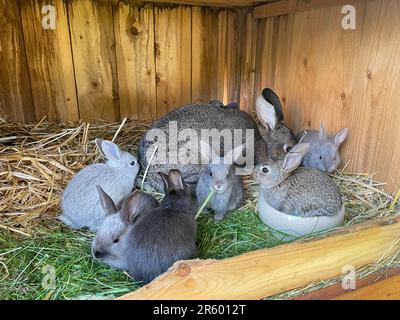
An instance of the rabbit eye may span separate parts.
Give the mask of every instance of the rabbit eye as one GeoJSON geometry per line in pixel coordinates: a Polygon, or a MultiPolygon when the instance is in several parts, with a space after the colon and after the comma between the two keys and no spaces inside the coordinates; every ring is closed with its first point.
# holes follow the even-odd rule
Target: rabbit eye
{"type": "Polygon", "coordinates": [[[119,242],[119,238],[117,238],[113,240],[113,243],[118,243],[119,242]]]}
{"type": "Polygon", "coordinates": [[[210,171],[209,175],[212,176],[213,175],[211,171],[210,171]]]}
{"type": "Polygon", "coordinates": [[[334,160],[336,160],[336,157],[334,157],[334,160]]]}
{"type": "Polygon", "coordinates": [[[270,171],[269,170],[267,167],[263,167],[262,170],[263,173],[266,174],[270,171]]]}
{"type": "Polygon", "coordinates": [[[132,166],[134,166],[136,163],[137,162],[133,161],[129,164],[132,166]]]}
{"type": "Polygon", "coordinates": [[[322,156],[319,156],[319,159],[322,160],[322,156]]]}

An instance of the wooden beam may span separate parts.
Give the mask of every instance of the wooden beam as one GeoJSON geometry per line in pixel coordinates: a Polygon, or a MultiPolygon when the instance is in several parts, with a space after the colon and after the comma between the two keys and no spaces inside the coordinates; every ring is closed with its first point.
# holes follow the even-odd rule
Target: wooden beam
{"type": "Polygon", "coordinates": [[[333,285],[304,294],[292,298],[292,300],[322,300],[341,299],[339,298],[344,297],[349,293],[358,292],[362,289],[372,286],[383,281],[387,279],[391,279],[395,277],[400,276],[400,268],[394,268],[375,272],[372,274],[360,279],[356,277],[356,289],[343,289],[341,282],[333,285]]]}
{"type": "Polygon", "coordinates": [[[147,1],[146,2],[160,3],[179,4],[190,5],[201,6],[206,7],[204,6],[227,7],[247,7],[270,2],[277,0],[153,0],[147,1]]]}
{"type": "Polygon", "coordinates": [[[254,8],[254,18],[259,19],[266,18],[275,16],[286,15],[292,13],[311,10],[317,9],[321,9],[330,7],[341,6],[369,1],[372,0],[283,0],[275,2],[259,5],[254,8]]]}
{"type": "Polygon", "coordinates": [[[400,300],[400,275],[397,275],[378,282],[372,285],[364,287],[360,289],[349,292],[334,299],[337,300],[400,300]]]}
{"type": "Polygon", "coordinates": [[[400,218],[393,218],[387,220],[370,222],[341,229],[316,239],[311,239],[252,252],[224,260],[204,260],[178,261],[165,273],[149,284],[135,291],[119,299],[259,299],[306,285],[312,282],[324,280],[341,275],[343,266],[350,265],[357,269],[371,263],[400,249],[400,218]]]}

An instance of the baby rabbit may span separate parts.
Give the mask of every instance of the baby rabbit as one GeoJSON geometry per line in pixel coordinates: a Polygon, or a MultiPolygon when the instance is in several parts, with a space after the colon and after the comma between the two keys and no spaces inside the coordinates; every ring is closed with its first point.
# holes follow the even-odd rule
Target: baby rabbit
{"type": "Polygon", "coordinates": [[[106,215],[92,243],[92,254],[94,258],[113,267],[124,270],[128,270],[127,253],[127,249],[129,245],[129,234],[133,228],[133,224],[138,217],[146,212],[159,206],[158,202],[155,198],[148,194],[137,191],[132,193],[122,200],[118,206],[113,201],[109,195],[99,186],[97,186],[101,205],[106,215]]]}
{"type": "Polygon", "coordinates": [[[212,189],[215,192],[205,207],[215,211],[214,221],[220,221],[223,219],[227,212],[235,209],[239,207],[243,200],[243,184],[241,176],[236,175],[235,172],[236,167],[232,165],[241,155],[244,145],[243,144],[233,149],[223,157],[218,156],[208,143],[200,140],[200,151],[202,158],[210,164],[200,171],[198,183],[196,189],[197,200],[199,205],[201,206],[212,189]]]}
{"type": "MultiPolygon", "coordinates": [[[[160,175],[164,183],[164,189],[165,195],[159,206],[139,216],[134,222],[133,227],[129,235],[129,245],[127,253],[128,261],[128,271],[135,280],[141,281],[147,283],[168,269],[175,262],[182,259],[191,259],[196,257],[196,237],[197,227],[195,219],[196,208],[196,204],[186,187],[181,175],[180,171],[174,169],[169,172],[168,176],[162,173],[160,175]]],[[[135,202],[131,201],[128,206],[134,206],[135,202]]],[[[137,201],[141,200],[140,196],[137,201]]]]}
{"type": "Polygon", "coordinates": [[[107,159],[106,163],[92,164],[79,171],[68,184],[62,196],[61,203],[63,213],[60,219],[65,223],[75,229],[87,227],[93,232],[97,231],[105,217],[105,214],[101,207],[96,188],[97,185],[101,186],[116,203],[129,194],[133,188],[135,179],[139,169],[139,164],[136,157],[127,152],[121,151],[116,144],[100,139],[96,139],[96,143],[102,155],[107,159]]]}
{"type": "Polygon", "coordinates": [[[281,153],[277,153],[263,164],[257,166],[255,170],[255,174],[260,184],[260,197],[264,197],[265,201],[275,209],[290,215],[307,217],[314,216],[332,216],[337,214],[342,206],[342,202],[338,188],[335,183],[331,180],[327,174],[313,168],[299,167],[303,157],[310,150],[310,144],[302,143],[295,146],[287,153],[282,149],[281,153]]]}
{"type": "Polygon", "coordinates": [[[321,123],[319,132],[314,130],[309,130],[305,132],[304,131],[297,134],[296,139],[299,141],[310,144],[310,151],[304,156],[302,164],[307,167],[317,168],[321,171],[328,172],[333,172],[339,167],[341,160],[339,150],[340,145],[344,142],[348,134],[348,130],[346,127],[340,131],[333,137],[327,137],[323,124],[321,123]]]}

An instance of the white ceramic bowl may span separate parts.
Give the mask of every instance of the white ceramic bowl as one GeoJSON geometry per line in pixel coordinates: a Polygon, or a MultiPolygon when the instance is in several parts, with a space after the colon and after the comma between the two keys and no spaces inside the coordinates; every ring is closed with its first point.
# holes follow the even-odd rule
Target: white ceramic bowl
{"type": "Polygon", "coordinates": [[[300,237],[325,230],[342,226],[344,221],[345,211],[344,205],[342,207],[337,215],[333,216],[305,217],[293,216],[279,211],[270,206],[265,200],[264,197],[259,197],[257,208],[260,218],[265,224],[281,233],[280,237],[281,237],[288,241],[293,240],[293,238],[300,237]]]}

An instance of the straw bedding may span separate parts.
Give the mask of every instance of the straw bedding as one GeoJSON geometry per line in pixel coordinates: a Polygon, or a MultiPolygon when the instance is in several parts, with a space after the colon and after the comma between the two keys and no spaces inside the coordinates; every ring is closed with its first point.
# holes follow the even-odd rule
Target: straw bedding
{"type": "MultiPolygon", "coordinates": [[[[91,260],[89,246],[92,236],[84,231],[73,231],[61,224],[57,219],[60,208],[60,196],[66,184],[75,173],[90,163],[101,161],[100,155],[95,147],[94,138],[99,137],[115,141],[123,150],[135,152],[141,136],[150,123],[141,121],[129,120],[123,123],[71,124],[58,124],[42,121],[34,125],[26,125],[11,123],[0,118],[0,290],[5,298],[71,298],[83,294],[95,294],[102,290],[115,297],[137,287],[127,275],[100,265],[91,260]],[[37,251],[50,247],[54,250],[62,250],[67,241],[81,247],[75,249],[85,251],[85,257],[65,256],[63,262],[70,261],[72,265],[82,263],[80,272],[86,272],[84,266],[93,272],[90,276],[96,279],[81,278],[74,285],[86,288],[71,290],[71,275],[65,275],[63,287],[57,287],[57,294],[49,291],[38,291],[40,278],[32,279],[34,258],[41,257],[42,253],[37,251]],[[34,246],[42,238],[50,239],[50,245],[34,246]],[[114,272],[107,275],[108,284],[104,283],[101,277],[108,272],[114,272]],[[22,252],[29,252],[30,256],[23,260],[22,252]],[[21,259],[16,263],[16,254],[18,250],[21,259]],[[118,289],[113,288],[115,283],[122,284],[118,289]],[[15,285],[15,290],[9,287],[15,285]]],[[[268,228],[260,222],[255,212],[257,195],[257,185],[250,175],[245,180],[247,197],[243,207],[232,214],[221,224],[214,224],[210,216],[202,216],[199,220],[199,251],[202,258],[224,258],[247,251],[280,244],[269,232],[268,228]]],[[[373,176],[365,173],[353,174],[343,170],[332,176],[340,187],[346,207],[346,225],[350,225],[368,220],[400,215],[400,207],[392,196],[383,191],[384,183],[374,181],[373,176]]],[[[360,275],[366,275],[379,268],[400,265],[400,253],[397,253],[361,270],[360,275]]],[[[326,282],[320,282],[271,298],[286,298],[334,283],[337,279],[326,282]]],[[[62,277],[61,270],[57,269],[58,278],[62,277]]]]}

